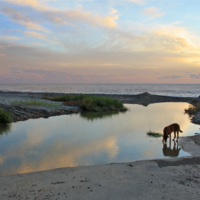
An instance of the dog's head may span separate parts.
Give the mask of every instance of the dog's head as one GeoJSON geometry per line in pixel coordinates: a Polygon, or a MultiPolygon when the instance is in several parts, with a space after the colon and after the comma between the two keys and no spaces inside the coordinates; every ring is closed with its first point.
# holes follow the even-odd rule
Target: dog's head
{"type": "Polygon", "coordinates": [[[163,140],[161,141],[167,142],[168,135],[167,134],[163,134],[163,140]]]}
{"type": "Polygon", "coordinates": [[[167,142],[168,134],[167,128],[168,129],[166,126],[163,130],[163,140],[161,140],[167,142]]]}
{"type": "Polygon", "coordinates": [[[167,142],[168,135],[166,138],[163,134],[163,141],[166,142],[167,142]]]}

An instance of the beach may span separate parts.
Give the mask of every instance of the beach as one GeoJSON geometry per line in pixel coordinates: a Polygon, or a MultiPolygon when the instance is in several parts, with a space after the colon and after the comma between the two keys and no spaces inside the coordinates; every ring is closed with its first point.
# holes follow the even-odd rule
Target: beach
{"type": "MultiPolygon", "coordinates": [[[[0,199],[199,199],[200,177],[200,135],[196,135],[189,137],[180,137],[179,144],[183,150],[191,154],[187,157],[147,160],[123,163],[111,163],[109,164],[56,169],[25,174],[12,175],[4,177],[0,177],[0,199]]],[[[31,106],[27,107],[13,106],[13,102],[32,99],[39,100],[43,96],[53,96],[59,94],[51,93],[38,93],[2,92],[0,95],[0,107],[10,112],[14,121],[20,121],[34,118],[47,117],[65,114],[72,114],[81,110],[77,107],[63,107],[63,104],[53,108],[39,106],[31,106]]],[[[186,102],[194,104],[200,101],[200,98],[186,97],[175,97],[156,95],[152,95],[148,93],[144,93],[136,95],[110,95],[106,94],[102,96],[111,96],[120,100],[124,103],[139,104],[147,107],[150,103],[168,102],[186,102]]],[[[192,123],[200,124],[198,112],[192,119],[192,123]]]]}

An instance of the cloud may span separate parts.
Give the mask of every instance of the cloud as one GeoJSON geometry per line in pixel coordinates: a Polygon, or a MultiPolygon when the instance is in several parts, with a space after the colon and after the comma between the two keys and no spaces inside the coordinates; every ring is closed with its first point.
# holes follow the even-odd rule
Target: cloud
{"type": "Polygon", "coordinates": [[[0,40],[4,41],[8,40],[9,41],[17,41],[22,40],[22,38],[14,36],[4,35],[0,35],[0,40]]]}
{"type": "Polygon", "coordinates": [[[58,11],[52,11],[54,10],[45,11],[42,13],[41,13],[43,17],[44,18],[48,21],[51,22],[56,23],[56,24],[69,22],[72,23],[83,23],[88,24],[93,26],[97,26],[114,27],[117,25],[115,21],[116,20],[120,17],[118,15],[104,16],[100,16],[96,14],[92,14],[91,12],[87,12],[83,10],[75,9],[70,9],[72,10],[58,11]]]}
{"type": "Polygon", "coordinates": [[[145,1],[143,0],[126,0],[126,1],[134,3],[140,5],[144,5],[145,3],[145,1]]]}
{"type": "Polygon", "coordinates": [[[109,14],[115,14],[119,12],[115,9],[111,8],[109,11],[109,14]]]}
{"type": "Polygon", "coordinates": [[[136,83],[149,82],[161,80],[168,82],[182,81],[187,81],[184,79],[178,79],[177,75],[177,70],[181,70],[186,71],[189,67],[190,73],[195,74],[197,71],[196,67],[192,69],[191,65],[177,61],[175,65],[174,60],[169,60],[165,57],[169,57],[173,58],[174,54],[168,53],[164,51],[137,51],[131,52],[120,50],[116,51],[112,50],[112,51],[95,50],[71,53],[62,53],[38,47],[34,47],[22,45],[14,45],[7,43],[2,43],[1,41],[0,46],[3,46],[3,53],[7,55],[1,59],[0,59],[1,73],[0,79],[1,83],[77,83],[75,82],[84,83],[136,83]],[[161,79],[155,78],[155,72],[160,72],[160,74],[168,74],[168,70],[170,70],[170,74],[161,79]]]}
{"type": "Polygon", "coordinates": [[[1,13],[9,17],[10,17],[11,20],[27,28],[28,29],[32,29],[41,31],[46,32],[48,32],[48,30],[44,27],[40,25],[38,20],[33,18],[30,15],[29,17],[28,11],[30,11],[28,8],[25,12],[25,9],[24,12],[8,6],[3,6],[1,7],[0,8],[0,13],[1,13]]]}
{"type": "Polygon", "coordinates": [[[200,79],[200,73],[198,74],[190,74],[190,77],[193,79],[200,79]]]}
{"type": "Polygon", "coordinates": [[[38,7],[40,5],[38,0],[0,0],[8,3],[10,3],[23,6],[29,6],[38,7]]]}
{"type": "Polygon", "coordinates": [[[173,34],[170,34],[163,32],[158,29],[158,30],[150,32],[146,32],[139,34],[129,32],[120,30],[109,30],[108,35],[109,35],[105,40],[103,45],[100,49],[107,49],[111,50],[112,49],[116,51],[122,51],[120,50],[132,52],[139,51],[161,51],[172,52],[183,51],[191,53],[193,48],[190,44],[188,40],[185,38],[172,33],[173,34]]]}
{"type": "Polygon", "coordinates": [[[8,82],[14,82],[21,83],[30,82],[34,83],[41,82],[39,83],[50,82],[58,82],[59,79],[62,82],[66,81],[69,75],[72,77],[72,75],[66,73],[61,71],[49,70],[37,69],[33,69],[21,68],[13,67],[15,68],[10,68],[8,73],[3,75],[1,78],[4,83],[6,78],[8,82]]]}
{"type": "MultiPolygon", "coordinates": [[[[139,24],[132,24],[133,29],[128,30],[124,29],[124,30],[117,28],[108,30],[107,36],[104,40],[104,44],[100,47],[103,49],[110,50],[112,49],[116,51],[127,51],[131,52],[140,51],[163,51],[172,53],[179,54],[179,58],[183,59],[187,59],[187,63],[191,63],[195,60],[200,61],[199,57],[200,53],[200,38],[193,33],[189,31],[185,28],[180,26],[166,25],[157,24],[153,26],[149,25],[143,26],[139,24]]],[[[182,60],[182,62],[186,62],[186,60],[182,60]]],[[[126,26],[132,26],[130,24],[126,26]]],[[[174,59],[174,56],[171,58],[174,59]]]]}
{"type": "Polygon", "coordinates": [[[171,75],[173,76],[168,76],[156,77],[159,79],[179,79],[183,77],[179,75],[171,75]]]}
{"type": "Polygon", "coordinates": [[[153,7],[148,7],[150,8],[146,8],[142,10],[142,13],[151,17],[154,18],[160,17],[164,15],[164,13],[159,12],[159,10],[157,8],[153,7]]]}
{"type": "Polygon", "coordinates": [[[28,36],[35,37],[41,39],[45,39],[45,35],[40,34],[40,33],[29,31],[25,31],[24,34],[26,34],[28,36]]]}
{"type": "Polygon", "coordinates": [[[48,31],[42,24],[47,22],[56,25],[71,25],[71,26],[84,23],[93,26],[114,27],[117,25],[116,21],[119,17],[119,15],[117,15],[99,16],[98,14],[94,14],[90,12],[85,11],[79,8],[75,9],[62,10],[44,9],[35,8],[31,7],[21,8],[15,8],[8,6],[1,6],[0,8],[0,12],[5,15],[9,17],[13,21],[20,24],[28,29],[31,29],[38,30],[46,32],[48,31]]]}

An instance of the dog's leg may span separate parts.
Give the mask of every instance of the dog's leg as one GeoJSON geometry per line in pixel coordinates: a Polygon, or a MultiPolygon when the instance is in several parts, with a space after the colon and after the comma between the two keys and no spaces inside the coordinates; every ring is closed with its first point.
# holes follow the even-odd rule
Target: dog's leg
{"type": "Polygon", "coordinates": [[[174,141],[176,136],[176,132],[174,130],[174,139],[171,141],[174,141]]]}
{"type": "Polygon", "coordinates": [[[173,150],[176,150],[176,144],[174,140],[174,143],[173,150]]]}
{"type": "Polygon", "coordinates": [[[174,142],[176,137],[177,137],[176,132],[175,130],[174,133],[174,142]]]}
{"type": "Polygon", "coordinates": [[[177,131],[177,138],[176,142],[178,142],[179,135],[179,131],[177,131]]]}

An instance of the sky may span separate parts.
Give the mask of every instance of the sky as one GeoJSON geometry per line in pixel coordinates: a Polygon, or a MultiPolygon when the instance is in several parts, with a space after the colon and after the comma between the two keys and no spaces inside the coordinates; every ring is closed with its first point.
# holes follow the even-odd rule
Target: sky
{"type": "Polygon", "coordinates": [[[0,84],[17,83],[163,83],[178,83],[182,84],[187,83],[191,84],[200,83],[200,15],[199,11],[200,5],[200,0],[73,0],[0,0],[0,84]]]}

